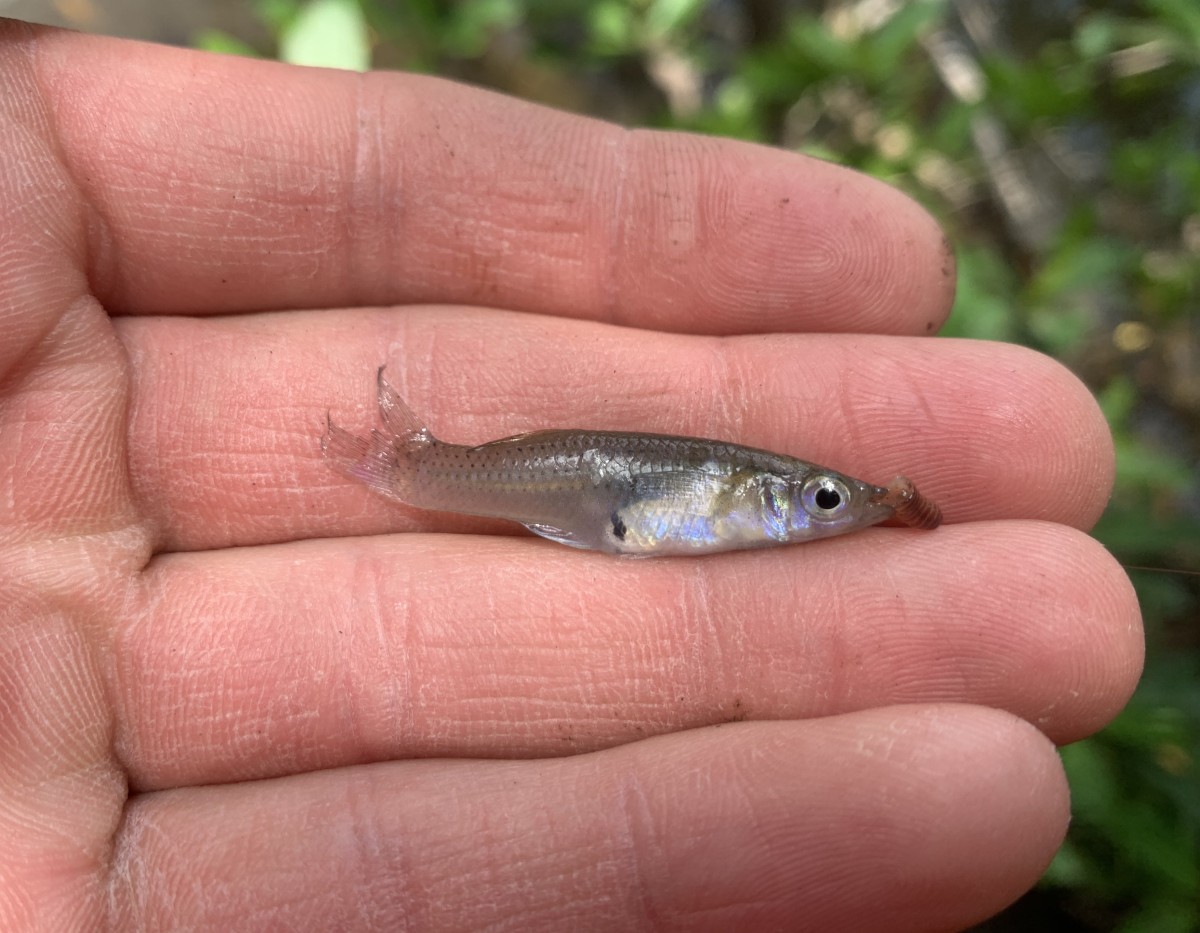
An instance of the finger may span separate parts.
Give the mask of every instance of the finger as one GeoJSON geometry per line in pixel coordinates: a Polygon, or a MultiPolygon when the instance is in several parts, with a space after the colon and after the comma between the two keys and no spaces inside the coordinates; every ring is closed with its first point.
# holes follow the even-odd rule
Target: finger
{"type": "Polygon", "coordinates": [[[391,74],[359,76],[48,31],[36,32],[38,79],[56,115],[61,152],[95,217],[89,276],[104,304],[123,313],[189,313],[417,302],[466,302],[673,330],[721,333],[796,329],[924,334],[939,327],[953,300],[953,262],[937,225],[909,198],[865,176],[794,153],[682,134],[638,133],[426,77],[391,74]]]}
{"type": "Polygon", "coordinates": [[[305,536],[422,529],[495,529],[503,527],[395,506],[332,471],[318,452],[327,414],[359,433],[377,424],[374,372],[386,360],[391,378],[439,437],[461,443],[479,443],[533,428],[576,427],[641,430],[714,437],[792,454],[880,484],[905,473],[955,521],[1033,517],[1088,528],[1104,508],[1112,482],[1112,450],[1107,425],[1088,391],[1061,365],[1021,348],[993,343],[815,335],[714,339],[651,334],[601,325],[495,312],[419,308],[396,312],[348,312],[197,321],[182,319],[124,320],[119,332],[135,366],[130,465],[141,504],[159,523],[163,548],[207,548],[295,539],[305,536]]]}
{"type": "Polygon", "coordinates": [[[64,568],[64,561],[48,555],[46,546],[31,547],[35,534],[72,542],[65,550],[95,545],[116,526],[128,540],[131,520],[115,466],[125,455],[113,433],[125,414],[118,352],[106,314],[87,294],[87,283],[79,264],[85,219],[72,194],[72,179],[57,162],[54,145],[50,142],[52,117],[36,97],[25,48],[12,48],[4,39],[14,29],[0,19],[0,557],[0,607],[13,599],[4,589],[9,582],[36,579],[44,586],[46,567],[64,568]],[[80,469],[100,452],[107,456],[99,469],[80,469]],[[95,391],[87,404],[80,403],[84,386],[95,391]]]}
{"type": "Polygon", "coordinates": [[[539,762],[417,762],[316,773],[292,779],[154,794],[137,799],[127,813],[112,878],[113,927],[225,929],[231,917],[253,916],[258,924],[286,929],[587,930],[959,930],[997,911],[1033,884],[1062,840],[1068,817],[1067,787],[1053,747],[1033,729],[1002,714],[970,707],[885,709],[810,723],[743,724],[647,741],[594,755],[539,762]]]}
{"type": "Polygon", "coordinates": [[[0,930],[75,930],[83,917],[95,918],[100,915],[98,866],[107,865],[120,810],[127,794],[124,777],[111,754],[112,717],[102,676],[76,618],[63,611],[61,591],[45,595],[50,578],[59,587],[66,575],[60,566],[42,566],[40,587],[30,586],[0,562],[6,572],[0,576],[0,930]]]}
{"type": "Polygon", "coordinates": [[[1002,708],[1029,720],[1057,741],[1072,741],[1104,725],[1127,700],[1140,674],[1141,634],[1136,598],[1119,566],[1090,538],[1059,525],[1021,522],[945,527],[930,534],[885,529],[795,548],[692,560],[621,561],[534,541],[447,536],[395,536],[166,557],[155,564],[138,612],[129,611],[111,647],[121,730],[115,744],[134,785],[142,789],[244,780],[398,757],[520,757],[585,752],[659,733],[740,719],[799,719],[909,702],[963,702],[1002,708]]]}

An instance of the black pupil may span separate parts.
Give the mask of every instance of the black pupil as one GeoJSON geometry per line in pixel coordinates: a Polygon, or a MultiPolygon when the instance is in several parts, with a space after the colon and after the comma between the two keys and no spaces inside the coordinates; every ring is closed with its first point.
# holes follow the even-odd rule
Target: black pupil
{"type": "Polygon", "coordinates": [[[822,510],[829,511],[838,507],[841,503],[841,496],[835,489],[828,487],[822,487],[816,493],[814,499],[816,505],[822,510]]]}

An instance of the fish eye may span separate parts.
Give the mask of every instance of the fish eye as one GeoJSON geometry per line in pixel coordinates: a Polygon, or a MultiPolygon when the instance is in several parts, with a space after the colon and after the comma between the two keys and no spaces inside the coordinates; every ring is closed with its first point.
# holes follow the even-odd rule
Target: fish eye
{"type": "Polygon", "coordinates": [[[823,510],[831,510],[837,507],[841,501],[841,497],[837,490],[829,487],[822,487],[815,492],[814,501],[817,506],[823,510]]]}
{"type": "Polygon", "coordinates": [[[802,492],[802,500],[805,510],[816,518],[835,518],[850,504],[850,492],[844,483],[832,476],[821,475],[811,478],[804,486],[802,492]]]}

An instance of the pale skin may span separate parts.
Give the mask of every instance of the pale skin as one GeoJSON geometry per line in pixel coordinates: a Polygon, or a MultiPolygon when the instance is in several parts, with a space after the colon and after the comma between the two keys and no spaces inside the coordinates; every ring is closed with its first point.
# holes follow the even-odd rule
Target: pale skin
{"type": "Polygon", "coordinates": [[[1021,348],[932,338],[953,302],[953,264],[935,222],[886,185],[797,155],[725,141],[620,129],[428,78],[305,70],[0,23],[0,717],[0,929],[956,930],[995,912],[1038,879],[1065,834],[1070,801],[1055,747],[1099,730],[1129,698],[1142,665],[1141,619],[1123,571],[1085,532],[1103,510],[1113,476],[1111,439],[1089,393],[1062,367],[1021,348]],[[327,410],[353,430],[373,425],[373,373],[384,362],[397,386],[445,439],[475,443],[533,428],[570,426],[704,435],[782,451],[882,483],[903,471],[942,506],[948,524],[932,532],[885,528],[793,548],[692,559],[625,561],[559,547],[503,524],[422,512],[386,502],[327,468],[318,450],[327,410]]]}

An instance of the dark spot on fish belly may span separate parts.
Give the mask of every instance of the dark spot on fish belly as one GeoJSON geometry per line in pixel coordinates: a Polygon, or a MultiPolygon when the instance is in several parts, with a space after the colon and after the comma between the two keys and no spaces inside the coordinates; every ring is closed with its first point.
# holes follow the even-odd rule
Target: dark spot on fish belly
{"type": "Polygon", "coordinates": [[[615,511],[611,514],[612,529],[614,536],[617,540],[624,541],[627,532],[627,528],[619,513],[615,511]]]}

